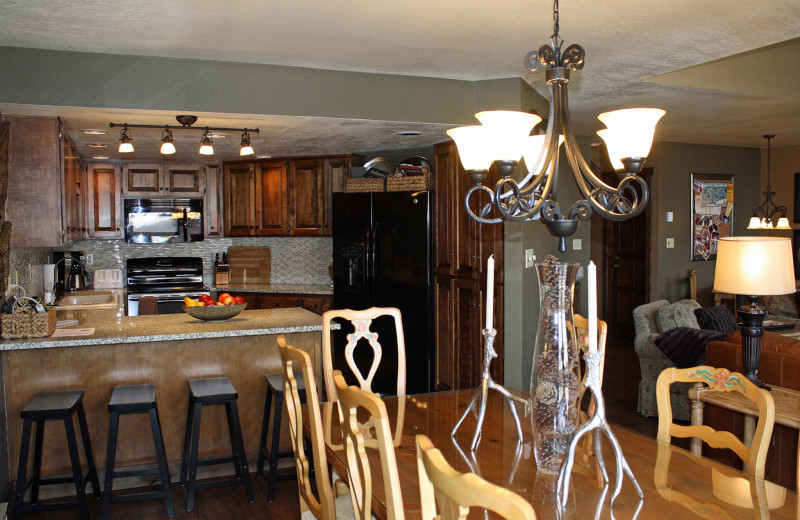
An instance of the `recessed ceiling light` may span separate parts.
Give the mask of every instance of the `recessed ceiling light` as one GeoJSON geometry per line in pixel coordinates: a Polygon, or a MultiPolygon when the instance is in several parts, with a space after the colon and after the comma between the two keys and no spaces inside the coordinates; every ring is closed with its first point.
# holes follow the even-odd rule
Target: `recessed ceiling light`
{"type": "Polygon", "coordinates": [[[80,131],[88,135],[103,135],[107,133],[109,131],[102,129],[83,129],[80,131]]]}
{"type": "Polygon", "coordinates": [[[272,156],[268,154],[258,154],[260,155],[256,155],[255,158],[260,159],[262,159],[271,158],[272,156]]]}
{"type": "Polygon", "coordinates": [[[95,159],[102,160],[107,160],[111,157],[108,156],[100,155],[96,155],[92,157],[95,159]]]}
{"type": "Polygon", "coordinates": [[[421,135],[421,132],[419,131],[402,131],[397,133],[399,134],[397,135],[406,136],[416,136],[421,135]]]}
{"type": "Polygon", "coordinates": [[[88,143],[87,146],[91,148],[107,148],[108,146],[108,144],[100,143],[88,143]]]}
{"type": "Polygon", "coordinates": [[[218,133],[210,133],[212,132],[208,133],[208,137],[212,139],[219,139],[227,137],[228,134],[218,133]]]}

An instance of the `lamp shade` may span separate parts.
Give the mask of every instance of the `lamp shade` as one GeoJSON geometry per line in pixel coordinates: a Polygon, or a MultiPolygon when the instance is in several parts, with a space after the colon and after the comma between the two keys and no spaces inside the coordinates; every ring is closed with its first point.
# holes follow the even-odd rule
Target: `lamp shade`
{"type": "MultiPolygon", "coordinates": [[[[542,159],[546,152],[544,148],[546,139],[546,134],[529,136],[525,139],[523,151],[523,156],[526,165],[529,172],[533,172],[534,170],[542,159]]],[[[564,136],[559,134],[559,148],[564,141],[564,136]]]]}
{"type": "Polygon", "coordinates": [[[519,161],[522,156],[526,138],[530,135],[531,130],[542,120],[538,115],[522,112],[499,110],[495,111],[483,111],[474,115],[486,130],[486,144],[489,148],[492,160],[519,161]]]}
{"type": "Polygon", "coordinates": [[[748,296],[779,295],[794,293],[796,289],[791,239],[779,237],[727,237],[719,239],[717,254],[714,284],[714,290],[725,293],[748,296]]]}
{"type": "Polygon", "coordinates": [[[481,126],[469,126],[453,128],[448,130],[447,134],[455,141],[460,159],[465,170],[489,170],[493,159],[486,141],[486,128],[481,126]]]}
{"type": "Polygon", "coordinates": [[[603,129],[598,131],[597,130],[597,135],[603,139],[605,143],[609,158],[613,168],[616,170],[623,170],[624,166],[621,160],[624,152],[620,150],[620,146],[624,146],[624,144],[620,138],[615,139],[610,129],[603,129]]]}
{"type": "MultiPolygon", "coordinates": [[[[613,153],[619,158],[644,158],[648,156],[652,143],[656,124],[666,112],[660,109],[648,108],[634,108],[602,113],[597,118],[606,125],[609,131],[602,136],[609,150],[609,154],[613,153]],[[610,140],[614,140],[614,144],[609,144],[610,140]]],[[[614,164],[614,157],[611,162],[614,164]]]]}

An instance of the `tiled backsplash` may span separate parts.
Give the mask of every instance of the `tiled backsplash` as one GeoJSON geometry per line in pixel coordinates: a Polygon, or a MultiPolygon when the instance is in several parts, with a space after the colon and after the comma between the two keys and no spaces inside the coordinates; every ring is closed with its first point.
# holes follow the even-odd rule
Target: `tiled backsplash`
{"type": "Polygon", "coordinates": [[[41,265],[48,261],[50,252],[56,250],[81,251],[88,255],[93,255],[93,264],[85,266],[89,272],[98,269],[118,268],[124,271],[126,258],[157,256],[198,256],[204,259],[204,280],[207,285],[213,285],[213,262],[215,253],[225,252],[229,246],[269,246],[271,250],[271,284],[331,284],[328,267],[332,262],[332,239],[328,237],[320,238],[307,238],[261,237],[255,238],[231,238],[209,239],[200,242],[165,244],[132,244],[119,240],[89,240],[77,243],[70,247],[56,248],[34,248],[12,249],[10,253],[10,266],[9,283],[21,285],[28,295],[41,295],[43,282],[41,265]]]}

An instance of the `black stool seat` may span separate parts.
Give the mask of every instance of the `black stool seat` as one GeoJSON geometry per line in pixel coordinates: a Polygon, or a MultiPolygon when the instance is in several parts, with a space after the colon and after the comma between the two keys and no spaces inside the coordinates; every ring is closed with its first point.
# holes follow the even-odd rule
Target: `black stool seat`
{"type": "Polygon", "coordinates": [[[104,520],[108,519],[111,504],[120,502],[164,497],[168,516],[174,518],[174,510],[171,495],[169,470],[167,461],[156,403],[156,386],[151,384],[115,386],[108,407],[111,414],[106,462],[102,518],[104,520]],[[119,427],[119,414],[145,413],[149,414],[158,467],[154,469],[127,470],[117,471],[115,467],[116,446],[119,427]],[[158,476],[161,482],[161,491],[135,493],[128,493],[114,496],[113,491],[113,478],[130,476],[158,476]]]}
{"type": "Polygon", "coordinates": [[[188,380],[190,391],[184,442],[184,450],[181,465],[181,485],[187,485],[187,511],[192,511],[195,491],[198,490],[227,485],[244,484],[248,501],[254,503],[254,497],[241,430],[237,405],[238,393],[227,377],[213,377],[188,380]],[[202,407],[206,405],[219,405],[225,406],[232,453],[230,457],[221,457],[198,460],[198,448],[202,407]],[[233,462],[235,470],[234,478],[227,480],[198,483],[196,481],[198,467],[233,462]]]}
{"type": "Polygon", "coordinates": [[[72,507],[78,507],[82,518],[88,520],[89,516],[85,485],[90,482],[96,499],[100,497],[100,489],[82,399],[84,392],[82,388],[69,390],[47,391],[39,393],[20,413],[23,423],[18,471],[15,486],[12,519],[20,520],[23,512],[58,509],[72,507]],[[63,420],[72,470],[72,477],[41,477],[45,420],[63,420]],[[38,504],[40,486],[44,485],[70,483],[74,483],[78,501],[38,504]],[[77,415],[87,467],[86,476],[83,475],[73,423],[73,415],[77,415]],[[36,422],[33,469],[29,480],[27,474],[28,458],[32,425],[36,422]],[[25,502],[24,498],[28,488],[32,489],[30,502],[25,502]]]}
{"type": "MultiPolygon", "coordinates": [[[[277,468],[279,458],[293,457],[293,451],[279,452],[279,446],[284,397],[283,377],[281,373],[274,373],[265,375],[267,387],[261,434],[259,446],[259,454],[257,462],[257,477],[262,477],[265,460],[269,460],[268,501],[272,503],[274,499],[276,483],[278,479],[277,468]],[[272,404],[273,394],[275,398],[271,445],[271,449],[267,448],[269,424],[273,409],[272,404]]],[[[305,404],[305,384],[301,374],[297,372],[296,377],[298,392],[301,402],[305,404]]],[[[295,478],[295,473],[282,474],[280,478],[295,478]]]]}

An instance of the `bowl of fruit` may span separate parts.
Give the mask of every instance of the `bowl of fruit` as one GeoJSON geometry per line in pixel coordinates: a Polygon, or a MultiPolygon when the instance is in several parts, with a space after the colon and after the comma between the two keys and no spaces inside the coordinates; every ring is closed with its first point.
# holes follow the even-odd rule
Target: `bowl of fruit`
{"type": "Polygon", "coordinates": [[[220,321],[229,319],[239,314],[247,306],[244,300],[241,296],[234,297],[226,293],[220,294],[217,301],[213,300],[209,295],[202,295],[196,300],[189,298],[185,298],[183,310],[188,314],[194,318],[206,321],[220,321]]]}

